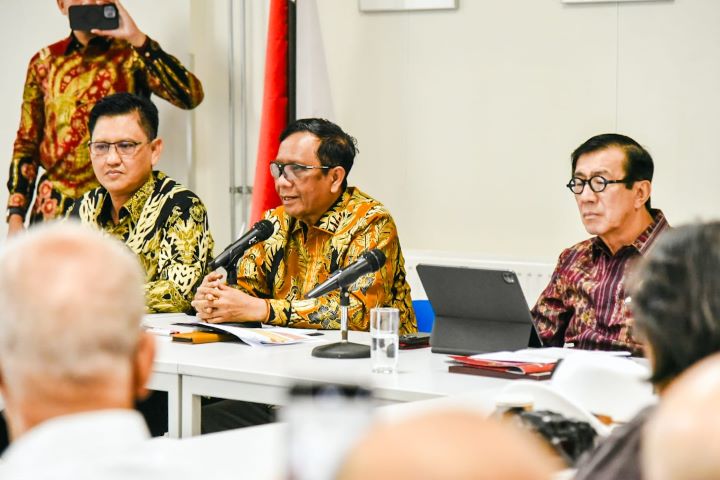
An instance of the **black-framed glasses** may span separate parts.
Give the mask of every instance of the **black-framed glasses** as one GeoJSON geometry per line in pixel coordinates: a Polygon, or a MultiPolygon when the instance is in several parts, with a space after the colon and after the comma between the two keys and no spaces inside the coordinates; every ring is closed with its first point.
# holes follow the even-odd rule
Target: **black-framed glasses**
{"type": "Polygon", "coordinates": [[[132,157],[137,151],[139,147],[146,142],[138,142],[126,140],[115,142],[89,142],[88,144],[91,154],[97,157],[102,157],[106,156],[110,153],[110,149],[114,146],[118,155],[122,157],[132,157]]]}
{"type": "Polygon", "coordinates": [[[270,171],[273,178],[278,179],[281,175],[285,177],[285,179],[291,182],[303,177],[308,171],[316,169],[327,170],[335,166],[314,166],[291,163],[283,163],[275,161],[270,162],[270,171]]]}
{"type": "Polygon", "coordinates": [[[609,180],[599,175],[595,175],[586,180],[578,177],[573,177],[566,186],[570,191],[576,195],[582,194],[586,184],[589,184],[591,190],[596,193],[603,192],[609,184],[627,183],[627,178],[616,180],[609,180]]]}

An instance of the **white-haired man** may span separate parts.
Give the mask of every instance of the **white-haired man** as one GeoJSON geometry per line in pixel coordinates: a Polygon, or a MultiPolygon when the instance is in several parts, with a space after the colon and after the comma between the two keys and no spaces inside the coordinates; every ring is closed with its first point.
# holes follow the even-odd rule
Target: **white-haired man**
{"type": "Polygon", "coordinates": [[[20,478],[86,479],[155,478],[186,478],[189,471],[177,461],[158,454],[145,440],[149,435],[141,415],[132,410],[134,399],[144,396],[154,357],[154,338],[140,329],[144,306],[143,284],[144,274],[135,255],[121,243],[88,228],[69,222],[38,227],[8,241],[0,254],[0,300],[4,310],[0,318],[0,393],[3,399],[12,442],[0,461],[0,477],[4,480],[20,478]],[[43,284],[42,301],[37,301],[37,288],[43,284]]]}

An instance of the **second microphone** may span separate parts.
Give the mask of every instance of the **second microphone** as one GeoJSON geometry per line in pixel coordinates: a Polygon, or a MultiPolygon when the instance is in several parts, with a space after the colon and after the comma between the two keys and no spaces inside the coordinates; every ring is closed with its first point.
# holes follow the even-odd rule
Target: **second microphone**
{"type": "Polygon", "coordinates": [[[378,249],[372,249],[360,255],[360,258],[346,268],[335,272],[324,282],[317,286],[307,293],[306,298],[310,299],[318,297],[337,289],[348,286],[363,275],[376,271],[382,267],[386,261],[386,257],[382,251],[378,249]]]}
{"type": "Polygon", "coordinates": [[[251,246],[267,239],[274,233],[274,227],[272,222],[268,220],[261,220],[254,225],[248,232],[230,245],[220,254],[209,263],[210,270],[214,270],[219,267],[223,267],[227,269],[229,262],[241,255],[251,246]]]}

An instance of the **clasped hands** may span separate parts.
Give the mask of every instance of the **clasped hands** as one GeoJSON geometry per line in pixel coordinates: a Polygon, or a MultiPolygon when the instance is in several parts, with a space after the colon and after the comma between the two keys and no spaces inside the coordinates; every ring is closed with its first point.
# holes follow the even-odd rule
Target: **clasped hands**
{"type": "Polygon", "coordinates": [[[197,318],[206,322],[213,323],[255,321],[264,321],[267,317],[268,305],[265,300],[251,296],[240,290],[227,285],[223,275],[213,272],[205,276],[191,303],[196,312],[197,318]]]}

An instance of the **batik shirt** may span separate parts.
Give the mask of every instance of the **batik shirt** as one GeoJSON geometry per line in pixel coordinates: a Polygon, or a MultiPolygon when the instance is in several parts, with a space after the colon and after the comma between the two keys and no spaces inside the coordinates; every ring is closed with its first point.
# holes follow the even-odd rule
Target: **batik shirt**
{"type": "Polygon", "coordinates": [[[251,247],[238,263],[237,287],[253,296],[268,299],[269,311],[265,323],[300,328],[338,329],[340,320],[339,292],[335,291],[316,299],[304,299],[306,293],[327,279],[333,272],[346,267],[358,259],[363,252],[378,248],[386,255],[386,262],[377,272],[361,276],[351,287],[348,327],[354,330],[369,330],[369,309],[375,307],[394,307],[400,310],[400,333],[416,332],[417,328],[396,226],[388,210],[380,203],[353,187],[349,187],[315,225],[309,225],[288,215],[283,206],[266,212],[265,218],[274,223],[275,233],[268,239],[251,247]]]}
{"type": "Polygon", "coordinates": [[[153,176],[120,208],[118,224],[112,220],[112,201],[107,191],[102,186],[87,193],[77,200],[69,212],[69,217],[78,217],[82,223],[94,225],[124,242],[138,257],[146,273],[145,293],[148,312],[179,312],[188,310],[195,289],[201,282],[212,254],[213,242],[209,229],[206,210],[200,199],[196,195],[161,172],[153,172],[153,176]]]}
{"type": "Polygon", "coordinates": [[[636,354],[642,354],[640,341],[633,335],[633,318],[626,299],[627,295],[625,286],[626,274],[640,256],[647,253],[661,233],[669,227],[664,215],[660,210],[652,210],[653,221],[641,235],[630,245],[623,246],[614,255],[598,236],[579,243],[562,252],[548,286],[541,294],[531,313],[544,345],[559,346],[572,343],[575,348],[609,350],[628,350],[636,354]]]}
{"type": "Polygon", "coordinates": [[[9,191],[8,212],[26,216],[37,183],[37,195],[31,210],[31,223],[59,217],[69,208],[75,198],[98,186],[91,165],[87,143],[90,139],[87,128],[89,113],[95,104],[106,95],[118,92],[129,92],[148,97],[152,93],[181,108],[193,108],[201,102],[204,94],[199,80],[184,68],[177,59],[164,52],[156,42],[148,38],[142,47],[136,48],[126,41],[94,37],[85,47],[71,34],[68,38],[43,49],[32,57],[29,65],[23,95],[20,124],[16,137],[7,186],[9,191]],[[43,175],[37,179],[39,167],[44,169],[43,175]]]}

